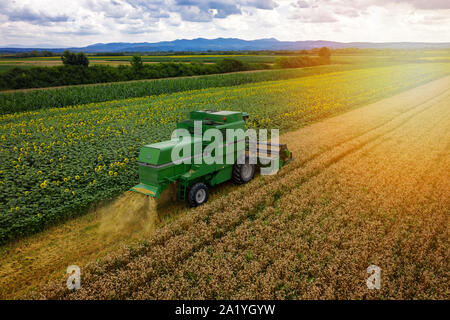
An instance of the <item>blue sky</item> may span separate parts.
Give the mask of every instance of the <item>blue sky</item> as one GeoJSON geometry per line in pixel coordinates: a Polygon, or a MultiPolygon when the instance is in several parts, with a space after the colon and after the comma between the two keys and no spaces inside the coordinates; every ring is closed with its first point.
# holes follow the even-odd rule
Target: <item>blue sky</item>
{"type": "Polygon", "coordinates": [[[384,42],[403,41],[432,42],[450,42],[450,0],[212,0],[32,0],[0,0],[0,46],[20,45],[27,46],[59,47],[66,46],[83,46],[99,42],[154,42],[184,38],[188,39],[197,38],[235,37],[244,39],[275,38],[282,40],[327,40],[347,42],[358,41],[384,42]]]}

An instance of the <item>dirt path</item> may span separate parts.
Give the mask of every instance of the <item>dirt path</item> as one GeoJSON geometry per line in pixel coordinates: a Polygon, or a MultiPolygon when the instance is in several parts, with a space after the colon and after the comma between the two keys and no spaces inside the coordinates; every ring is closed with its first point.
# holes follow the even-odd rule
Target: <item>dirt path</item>
{"type": "Polygon", "coordinates": [[[137,233],[134,238],[123,237],[104,242],[96,241],[99,219],[95,212],[2,249],[0,273],[1,297],[17,297],[51,279],[63,276],[68,265],[79,264],[83,271],[82,289],[69,295],[64,283],[54,283],[42,292],[42,296],[61,298],[359,298],[449,298],[449,256],[448,219],[450,211],[450,89],[450,76],[415,89],[284,135],[282,139],[294,153],[295,161],[274,176],[259,177],[252,182],[238,188],[228,185],[218,188],[207,204],[192,211],[178,205],[168,208],[165,214],[178,217],[150,236],[137,233]],[[382,268],[382,290],[369,291],[366,287],[366,269],[372,263],[382,268]],[[140,238],[147,238],[146,242],[131,249],[117,250],[121,245],[135,242],[140,238]],[[100,261],[85,264],[112,252],[117,252],[100,261]]]}

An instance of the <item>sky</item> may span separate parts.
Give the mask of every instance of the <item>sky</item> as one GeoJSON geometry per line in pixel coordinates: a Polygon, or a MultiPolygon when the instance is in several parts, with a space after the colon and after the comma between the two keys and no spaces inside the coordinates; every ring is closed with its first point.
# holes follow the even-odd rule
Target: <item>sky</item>
{"type": "Polygon", "coordinates": [[[450,42],[450,0],[211,0],[19,0],[0,0],[0,46],[69,47],[80,47],[96,43],[119,42],[154,42],[181,39],[230,37],[248,40],[266,38],[274,38],[287,41],[306,40],[327,40],[343,42],[363,41],[368,42],[450,42]]]}

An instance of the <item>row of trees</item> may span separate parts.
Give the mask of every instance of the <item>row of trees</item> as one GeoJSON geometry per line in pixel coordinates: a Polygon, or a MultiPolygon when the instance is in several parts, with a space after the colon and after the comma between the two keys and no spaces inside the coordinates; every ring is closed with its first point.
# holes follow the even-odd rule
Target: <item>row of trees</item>
{"type": "MultiPolygon", "coordinates": [[[[98,56],[127,56],[135,54],[141,55],[154,56],[174,56],[195,55],[199,56],[212,54],[217,55],[235,55],[237,52],[235,51],[214,51],[210,50],[204,51],[170,51],[162,51],[140,52],[96,52],[91,55],[98,56]]],[[[320,48],[314,48],[307,50],[247,50],[238,52],[240,54],[247,55],[252,55],[259,56],[257,55],[270,56],[277,56],[286,55],[290,56],[301,55],[317,55],[320,48]]],[[[343,49],[333,49],[334,53],[343,49]]],[[[349,50],[354,50],[354,48],[349,48],[349,50]]],[[[356,49],[359,50],[367,50],[365,49],[356,49]]]]}
{"type": "Polygon", "coordinates": [[[10,59],[18,58],[22,58],[41,57],[51,57],[55,55],[53,52],[45,50],[40,51],[36,50],[33,50],[29,52],[22,52],[9,55],[5,55],[1,57],[4,58],[12,58],[10,59]]]}
{"type": "MultiPolygon", "coordinates": [[[[145,79],[214,74],[242,71],[268,69],[270,65],[259,63],[249,63],[233,59],[225,59],[213,64],[205,64],[196,62],[188,63],[166,63],[144,64],[141,57],[136,54],[130,61],[130,65],[121,65],[117,67],[106,65],[99,65],[89,66],[89,59],[83,52],[73,53],[67,50],[60,56],[64,66],[50,67],[14,68],[0,74],[0,90],[46,87],[79,84],[87,84],[145,79]]],[[[283,57],[276,60],[276,67],[283,68],[291,68],[306,67],[330,63],[330,51],[325,48],[319,52],[319,58],[306,56],[294,57],[283,57]]]]}
{"type": "MultiPolygon", "coordinates": [[[[0,90],[47,87],[66,85],[99,83],[147,79],[154,79],[172,77],[203,75],[268,68],[268,66],[263,64],[250,64],[235,60],[226,59],[214,64],[190,63],[167,63],[143,64],[137,56],[131,65],[121,65],[117,67],[106,65],[96,65],[87,67],[83,65],[68,65],[52,67],[14,68],[5,72],[0,74],[0,90]]],[[[82,60],[68,60],[76,63],[82,60]]]]}
{"type": "MultiPolygon", "coordinates": [[[[74,65],[87,66],[89,65],[89,61],[87,57],[84,53],[80,52],[76,54],[66,50],[61,57],[62,61],[64,65],[74,65]]],[[[323,47],[317,50],[318,55],[321,60],[329,63],[331,56],[331,51],[328,47],[323,47]]],[[[141,70],[143,67],[143,63],[142,58],[138,55],[134,55],[130,62],[135,70],[141,70]]],[[[305,50],[302,50],[299,54],[306,55],[309,53],[305,50]]]]}
{"type": "Polygon", "coordinates": [[[328,64],[331,62],[331,52],[328,48],[324,47],[318,50],[318,57],[302,56],[296,56],[284,57],[278,58],[275,62],[275,66],[278,68],[294,68],[309,67],[328,64]]]}

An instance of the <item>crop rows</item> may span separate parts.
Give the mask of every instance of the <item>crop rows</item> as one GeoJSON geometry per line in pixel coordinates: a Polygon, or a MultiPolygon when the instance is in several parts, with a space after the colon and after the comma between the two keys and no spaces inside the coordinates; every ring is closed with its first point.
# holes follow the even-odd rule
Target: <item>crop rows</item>
{"type": "Polygon", "coordinates": [[[177,121],[185,118],[190,110],[211,109],[241,110],[250,113],[249,127],[277,128],[288,130],[384,97],[450,73],[449,64],[427,64],[426,68],[415,65],[405,65],[386,68],[374,68],[332,73],[289,80],[257,83],[228,88],[214,88],[141,98],[128,99],[83,105],[3,115],[0,119],[0,243],[21,235],[36,232],[46,226],[82,212],[91,204],[103,199],[111,198],[137,184],[136,167],[137,156],[141,145],[168,138],[177,121]]]}

